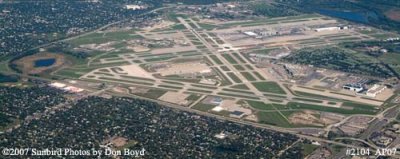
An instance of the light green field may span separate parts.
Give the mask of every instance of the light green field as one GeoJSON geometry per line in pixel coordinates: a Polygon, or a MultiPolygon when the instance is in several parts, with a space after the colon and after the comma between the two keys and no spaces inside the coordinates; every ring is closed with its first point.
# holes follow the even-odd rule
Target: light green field
{"type": "Polygon", "coordinates": [[[286,94],[285,92],[277,83],[273,82],[255,82],[253,83],[252,83],[259,91],[272,93],[281,94],[286,94]]]}
{"type": "Polygon", "coordinates": [[[231,55],[227,54],[222,54],[222,55],[229,63],[234,64],[238,64],[238,63],[231,55]]]}
{"type": "Polygon", "coordinates": [[[281,127],[292,127],[292,125],[283,117],[278,113],[276,112],[258,112],[257,115],[259,122],[261,123],[273,125],[281,127]]]}
{"type": "Polygon", "coordinates": [[[211,55],[209,56],[216,64],[220,64],[219,65],[223,64],[221,60],[216,56],[215,55],[211,55]]]}
{"type": "Polygon", "coordinates": [[[237,85],[231,86],[231,88],[241,89],[248,90],[250,89],[245,85],[243,84],[239,84],[237,85]]]}
{"type": "Polygon", "coordinates": [[[68,41],[73,45],[77,45],[90,44],[99,44],[114,41],[130,40],[134,39],[138,39],[143,38],[142,36],[135,34],[135,30],[131,30],[127,31],[112,32],[102,33],[94,33],[68,41]]]}
{"type": "Polygon", "coordinates": [[[236,83],[242,83],[242,82],[234,73],[230,72],[228,72],[227,75],[236,83]]]}
{"type": "Polygon", "coordinates": [[[244,71],[246,69],[240,65],[233,65],[236,69],[240,71],[244,71]]]}
{"type": "Polygon", "coordinates": [[[204,104],[200,102],[201,103],[199,103],[192,107],[194,109],[206,112],[215,107],[215,105],[208,104],[204,104]]]}
{"type": "Polygon", "coordinates": [[[157,99],[163,95],[167,92],[166,90],[156,89],[150,89],[150,90],[143,94],[138,94],[138,95],[148,98],[153,99],[157,99]]]}
{"type": "Polygon", "coordinates": [[[256,81],[257,79],[252,75],[250,74],[252,73],[246,72],[241,72],[241,73],[247,80],[252,81],[256,81]]]}
{"type": "Polygon", "coordinates": [[[362,109],[360,108],[347,109],[332,107],[316,105],[300,103],[298,103],[291,102],[287,104],[287,108],[294,109],[303,109],[314,110],[319,111],[336,113],[343,114],[368,114],[372,115],[377,113],[377,111],[375,110],[362,109]]]}
{"type": "Polygon", "coordinates": [[[249,100],[247,101],[246,101],[250,106],[256,109],[263,110],[276,110],[274,106],[273,105],[275,104],[266,104],[262,102],[257,101],[253,101],[249,100]]]}

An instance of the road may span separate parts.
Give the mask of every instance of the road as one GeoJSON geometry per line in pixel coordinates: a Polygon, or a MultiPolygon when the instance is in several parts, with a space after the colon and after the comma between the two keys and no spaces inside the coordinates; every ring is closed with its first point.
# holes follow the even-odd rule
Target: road
{"type": "MultiPolygon", "coordinates": [[[[100,95],[100,94],[105,92],[109,94],[114,96],[125,97],[140,99],[151,101],[167,107],[173,108],[173,109],[194,113],[200,115],[214,118],[218,119],[222,121],[228,121],[240,124],[253,126],[255,127],[262,128],[279,132],[283,133],[287,133],[298,136],[300,138],[304,138],[309,140],[327,143],[338,145],[346,147],[357,148],[364,148],[362,147],[343,143],[329,140],[317,137],[299,134],[295,131],[288,129],[274,126],[257,123],[252,122],[239,119],[231,118],[200,111],[198,110],[192,109],[188,107],[184,107],[179,105],[161,101],[134,95],[131,95],[106,91],[114,87],[111,86],[104,89],[99,90],[96,88],[92,88],[88,86],[85,87],[79,86],[87,91],[93,92],[82,97],[86,97],[94,95],[100,95]]],[[[20,75],[25,77],[44,81],[53,82],[53,81],[45,78],[29,76],[25,75],[20,75]]],[[[78,85],[70,84],[69,85],[77,86],[78,85]]],[[[62,103],[65,104],[67,103],[62,103]]]]}
{"type": "Polygon", "coordinates": [[[329,140],[321,138],[310,136],[303,135],[289,129],[262,124],[252,122],[239,119],[231,118],[204,112],[198,110],[192,109],[178,105],[157,100],[145,98],[143,97],[118,93],[112,92],[107,92],[114,96],[127,97],[148,100],[159,104],[168,107],[178,110],[194,113],[200,115],[214,118],[218,119],[222,121],[228,121],[240,124],[253,126],[255,127],[262,128],[275,131],[284,133],[288,133],[299,137],[300,138],[304,138],[309,140],[327,143],[353,148],[364,148],[362,147],[343,143],[329,140]]]}

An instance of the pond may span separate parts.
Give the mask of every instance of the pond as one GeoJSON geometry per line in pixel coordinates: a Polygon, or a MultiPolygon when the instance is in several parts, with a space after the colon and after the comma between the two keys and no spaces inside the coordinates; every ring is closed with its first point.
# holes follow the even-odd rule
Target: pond
{"type": "Polygon", "coordinates": [[[363,13],[354,12],[340,11],[332,10],[320,9],[317,11],[321,14],[333,17],[339,18],[356,22],[364,23],[368,23],[368,18],[377,18],[377,15],[374,13],[373,12],[363,13]]]}
{"type": "Polygon", "coordinates": [[[34,61],[34,67],[48,67],[52,65],[56,62],[56,59],[54,58],[50,58],[48,59],[41,59],[34,61]]]}

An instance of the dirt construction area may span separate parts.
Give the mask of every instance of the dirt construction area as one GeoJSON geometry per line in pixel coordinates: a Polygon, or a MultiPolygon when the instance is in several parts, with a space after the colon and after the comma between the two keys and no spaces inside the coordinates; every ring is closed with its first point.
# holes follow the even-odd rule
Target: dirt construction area
{"type": "Polygon", "coordinates": [[[189,74],[204,73],[209,73],[212,71],[205,63],[195,62],[186,62],[184,63],[177,63],[171,64],[167,67],[157,70],[162,76],[175,75],[189,74]]]}
{"type": "Polygon", "coordinates": [[[166,93],[159,98],[157,99],[164,101],[177,104],[182,105],[187,105],[188,103],[189,102],[185,99],[189,96],[189,94],[185,94],[176,92],[172,92],[170,91],[166,93]]]}
{"type": "Polygon", "coordinates": [[[127,75],[131,76],[147,78],[154,78],[151,74],[140,67],[141,66],[135,65],[126,65],[124,66],[119,66],[123,71],[123,72],[127,73],[127,75]]]}

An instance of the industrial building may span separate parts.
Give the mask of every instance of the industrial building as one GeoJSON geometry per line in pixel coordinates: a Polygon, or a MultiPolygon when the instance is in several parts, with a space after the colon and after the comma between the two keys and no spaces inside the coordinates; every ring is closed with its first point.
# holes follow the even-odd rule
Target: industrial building
{"type": "Polygon", "coordinates": [[[358,84],[347,84],[343,86],[343,89],[352,91],[356,92],[360,92],[364,90],[364,87],[360,84],[356,83],[358,84]]]}
{"type": "Polygon", "coordinates": [[[85,90],[77,87],[71,86],[66,86],[68,85],[61,83],[55,82],[48,85],[51,87],[52,87],[66,91],[66,92],[77,93],[84,91],[85,90]]]}
{"type": "Polygon", "coordinates": [[[345,26],[340,27],[338,26],[334,27],[330,27],[318,28],[314,30],[317,32],[327,31],[331,31],[344,30],[349,29],[349,27],[345,26]]]}
{"type": "Polygon", "coordinates": [[[386,86],[382,85],[375,84],[374,86],[369,89],[368,90],[366,93],[367,96],[370,97],[375,97],[379,94],[383,92],[386,88],[386,86]]]}

